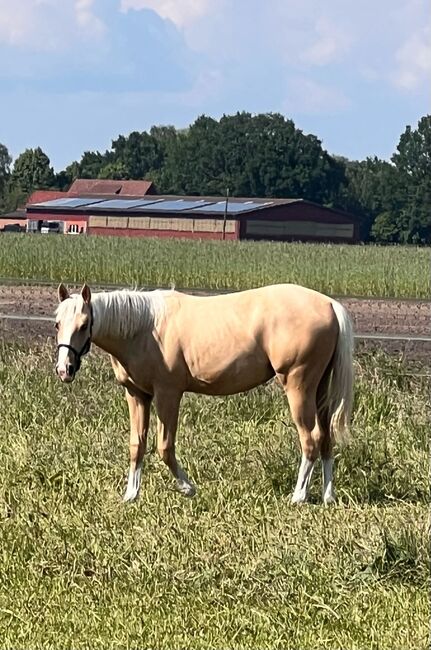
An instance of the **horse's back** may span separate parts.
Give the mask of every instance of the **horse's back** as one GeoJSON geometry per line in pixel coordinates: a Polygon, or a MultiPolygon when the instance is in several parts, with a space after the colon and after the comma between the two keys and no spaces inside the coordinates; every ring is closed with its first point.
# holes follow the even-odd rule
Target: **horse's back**
{"type": "Polygon", "coordinates": [[[239,329],[244,337],[251,336],[255,338],[270,333],[274,327],[278,330],[279,326],[292,331],[301,329],[303,333],[324,327],[334,319],[330,298],[316,291],[295,284],[277,284],[238,292],[213,296],[192,296],[185,294],[177,294],[179,301],[176,309],[184,330],[188,334],[208,336],[215,335],[219,337],[239,329]]]}
{"type": "Polygon", "coordinates": [[[318,350],[318,342],[324,339],[326,333],[333,338],[334,328],[334,316],[330,299],[322,294],[297,285],[279,284],[233,293],[214,296],[195,296],[173,292],[167,300],[166,329],[163,336],[163,346],[166,355],[177,356],[179,348],[189,373],[192,390],[199,388],[204,392],[233,392],[246,390],[267,380],[277,372],[284,372],[295,362],[318,350]]]}

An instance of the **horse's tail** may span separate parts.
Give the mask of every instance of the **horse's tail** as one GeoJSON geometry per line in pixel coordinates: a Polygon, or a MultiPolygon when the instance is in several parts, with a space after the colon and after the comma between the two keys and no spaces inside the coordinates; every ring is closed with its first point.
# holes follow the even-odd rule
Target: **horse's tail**
{"type": "Polygon", "coordinates": [[[338,302],[333,300],[332,305],[339,327],[339,332],[335,351],[319,385],[317,398],[319,419],[334,441],[338,443],[347,442],[349,435],[349,428],[353,403],[353,354],[354,342],[352,322],[346,309],[338,302]]]}

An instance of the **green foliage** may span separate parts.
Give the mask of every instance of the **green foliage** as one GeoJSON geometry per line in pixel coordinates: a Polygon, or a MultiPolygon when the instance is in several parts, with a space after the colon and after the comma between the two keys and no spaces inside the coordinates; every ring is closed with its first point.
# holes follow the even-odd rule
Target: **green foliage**
{"type": "Polygon", "coordinates": [[[416,131],[409,126],[402,135],[391,163],[374,158],[359,162],[345,162],[349,184],[342,197],[345,207],[363,216],[362,236],[367,239],[371,231],[372,238],[376,241],[384,243],[409,243],[422,244],[431,243],[431,155],[431,116],[425,116],[420,120],[416,131]]]}
{"type": "Polygon", "coordinates": [[[160,148],[156,139],[151,135],[145,132],[141,133],[133,132],[126,138],[120,135],[112,144],[112,157],[115,162],[121,161],[127,178],[134,179],[143,179],[150,170],[159,168],[161,163],[161,157],[160,148]]]}
{"type": "Polygon", "coordinates": [[[327,204],[337,194],[344,179],[344,169],[322,149],[320,141],[314,136],[304,134],[280,114],[262,114],[254,116],[244,112],[231,116],[224,115],[219,121],[205,116],[199,117],[190,127],[187,132],[178,136],[165,162],[160,178],[160,191],[165,192],[208,195],[224,195],[228,187],[233,196],[299,197],[327,204]]]}
{"type": "Polygon", "coordinates": [[[10,165],[12,161],[12,158],[9,154],[8,150],[6,146],[0,143],[0,212],[4,203],[6,189],[8,181],[10,174],[10,165]]]}
{"type": "Polygon", "coordinates": [[[82,157],[80,163],[72,163],[70,171],[74,177],[88,178],[89,179],[98,178],[103,167],[109,162],[105,156],[99,152],[95,152],[85,151],[82,157]]]}
{"type": "Polygon", "coordinates": [[[4,212],[11,211],[24,204],[27,198],[28,194],[21,189],[19,185],[13,184],[9,178],[5,188],[1,205],[1,211],[4,212]]]}
{"type": "Polygon", "coordinates": [[[274,283],[291,282],[300,284],[334,295],[382,296],[430,298],[430,248],[329,245],[264,242],[235,242],[176,240],[151,238],[34,236],[9,233],[0,238],[0,277],[17,278],[31,278],[43,280],[118,284],[129,286],[168,286],[225,289],[242,289],[274,283]]]}
{"type": "Polygon", "coordinates": [[[120,161],[108,163],[101,168],[98,174],[98,178],[103,179],[126,180],[130,178],[127,169],[126,165],[120,161]]]}
{"type": "Polygon", "coordinates": [[[198,495],[190,501],[176,493],[169,473],[154,452],[154,422],[150,434],[150,450],[145,459],[142,493],[135,505],[121,503],[127,471],[128,420],[123,392],[115,384],[106,356],[91,352],[73,386],[61,386],[52,372],[53,345],[29,349],[3,345],[0,351],[0,376],[3,406],[0,412],[0,637],[4,648],[191,648],[261,648],[265,650],[296,648],[425,650],[428,646],[429,597],[428,482],[428,388],[423,378],[404,377],[404,368],[384,357],[358,359],[357,395],[353,437],[350,446],[337,450],[336,479],[340,505],[327,509],[320,504],[320,472],[316,470],[312,486],[312,503],[303,507],[290,506],[289,500],[299,464],[298,439],[281,390],[273,383],[244,395],[220,399],[186,395],[180,415],[178,454],[198,487],[198,495]]]}
{"type": "Polygon", "coordinates": [[[71,181],[79,177],[86,178],[121,179],[141,179],[154,176],[161,169],[167,152],[170,148],[172,142],[176,140],[177,133],[174,127],[162,127],[153,126],[149,132],[132,132],[126,137],[121,135],[112,142],[111,149],[103,153],[86,151],[79,162],[74,162],[66,170],[71,181]]]}
{"type": "Polygon", "coordinates": [[[399,173],[400,188],[403,198],[402,206],[399,217],[400,241],[417,243],[424,242],[431,243],[431,114],[421,119],[415,131],[409,125],[401,137],[397,150],[392,159],[399,173]]]}
{"type": "MultiPolygon", "coordinates": [[[[341,202],[347,210],[357,214],[361,217],[361,235],[364,240],[368,240],[371,228],[379,216],[383,214],[392,222],[394,213],[398,213],[400,209],[398,194],[398,180],[396,167],[375,157],[363,161],[345,162],[348,185],[343,191],[341,202]]],[[[398,241],[397,228],[394,224],[395,239],[386,239],[384,235],[379,228],[373,233],[376,241],[385,242],[398,241]]]]}
{"type": "Polygon", "coordinates": [[[53,186],[55,182],[55,176],[48,157],[39,146],[35,149],[27,149],[15,160],[11,177],[11,181],[12,185],[19,188],[23,193],[27,194],[36,189],[47,189],[53,186]]]}
{"type": "Polygon", "coordinates": [[[398,241],[399,237],[399,231],[396,224],[393,219],[393,214],[389,211],[378,214],[372,226],[371,233],[375,240],[386,243],[394,243],[398,241]]]}

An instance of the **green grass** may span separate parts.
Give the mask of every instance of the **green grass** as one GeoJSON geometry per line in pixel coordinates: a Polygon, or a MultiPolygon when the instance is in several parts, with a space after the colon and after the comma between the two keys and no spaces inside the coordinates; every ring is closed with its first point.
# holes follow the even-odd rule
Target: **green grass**
{"type": "Polygon", "coordinates": [[[273,283],[290,282],[301,284],[332,295],[382,296],[430,298],[431,257],[429,248],[330,245],[263,242],[205,242],[201,241],[111,237],[78,237],[5,234],[0,237],[0,277],[59,281],[121,284],[128,286],[168,286],[173,283],[178,287],[190,288],[241,289],[273,283]]]}
{"type": "Polygon", "coordinates": [[[141,498],[134,505],[121,503],[127,470],[128,418],[122,390],[116,386],[106,356],[91,353],[73,386],[62,386],[53,375],[53,347],[28,349],[5,345],[0,350],[0,383],[2,390],[0,453],[0,647],[5,648],[112,648],[203,649],[215,648],[391,650],[428,648],[428,431],[429,388],[424,377],[406,377],[403,366],[383,355],[358,358],[353,443],[337,453],[336,479],[340,503],[332,509],[320,505],[320,471],[314,477],[311,504],[298,508],[288,504],[299,462],[297,434],[290,421],[284,396],[274,383],[240,396],[218,399],[190,395],[184,398],[179,431],[178,454],[198,487],[198,495],[190,501],[172,490],[172,479],[152,449],[147,455],[141,498]]]}

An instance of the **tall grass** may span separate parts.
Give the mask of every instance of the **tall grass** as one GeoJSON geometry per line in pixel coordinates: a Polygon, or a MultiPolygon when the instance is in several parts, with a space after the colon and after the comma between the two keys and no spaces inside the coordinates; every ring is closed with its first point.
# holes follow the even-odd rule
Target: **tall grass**
{"type": "Polygon", "coordinates": [[[77,282],[110,283],[131,286],[168,286],[173,283],[179,287],[243,289],[266,284],[282,282],[294,282],[334,295],[388,296],[430,298],[430,248],[359,246],[262,242],[205,242],[201,241],[110,237],[81,237],[20,235],[11,233],[0,236],[0,277],[77,282]]]}
{"type": "Polygon", "coordinates": [[[316,472],[310,506],[292,507],[288,498],[295,481],[299,457],[298,443],[283,394],[273,382],[248,394],[220,399],[186,395],[181,413],[178,452],[199,490],[195,499],[187,500],[172,490],[172,479],[153,451],[154,439],[151,435],[141,496],[133,506],[121,502],[127,467],[127,412],[122,392],[115,384],[106,357],[93,353],[87,358],[74,385],[65,387],[56,382],[52,369],[53,348],[28,349],[4,345],[0,352],[0,384],[3,390],[0,417],[0,646],[6,648],[178,648],[342,649],[423,649],[428,647],[428,540],[427,536],[429,391],[425,378],[404,376],[403,367],[383,356],[360,358],[357,363],[357,384],[353,441],[347,449],[337,450],[336,478],[340,504],[327,510],[319,504],[320,478],[316,472]]]}

